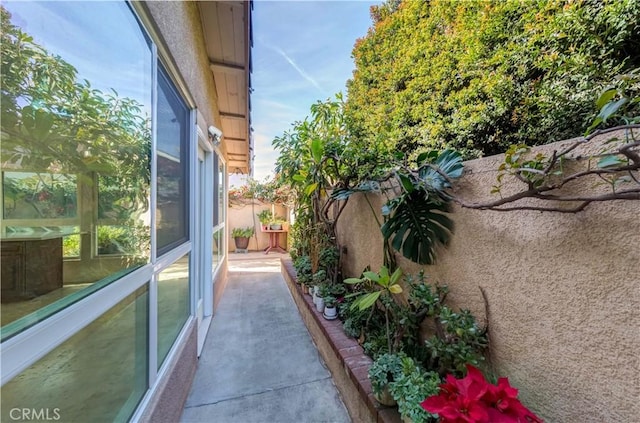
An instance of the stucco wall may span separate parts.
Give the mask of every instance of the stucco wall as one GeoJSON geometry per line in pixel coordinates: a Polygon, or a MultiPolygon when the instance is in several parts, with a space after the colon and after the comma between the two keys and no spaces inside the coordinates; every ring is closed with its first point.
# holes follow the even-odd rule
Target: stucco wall
{"type": "MultiPolygon", "coordinates": [[[[579,214],[544,213],[531,211],[502,212],[482,211],[454,207],[455,234],[448,248],[439,252],[437,265],[424,267],[430,281],[446,284],[450,287],[449,301],[452,305],[471,309],[482,324],[488,320],[492,363],[499,376],[508,376],[512,384],[519,389],[522,402],[549,422],[622,422],[637,421],[640,411],[638,400],[640,396],[640,277],[638,273],[640,261],[639,201],[613,201],[591,205],[579,214]],[[488,317],[479,287],[485,290],[488,300],[488,317]]],[[[347,248],[344,267],[346,276],[357,276],[367,264],[376,270],[382,263],[382,236],[363,195],[351,198],[339,225],[339,242],[347,248]]],[[[501,155],[465,162],[465,174],[457,188],[458,195],[475,200],[491,199],[489,192],[495,182],[497,166],[505,159],[501,155]]],[[[400,258],[401,267],[408,273],[416,273],[421,267],[400,258]]],[[[563,142],[537,148],[547,152],[567,144],[563,142]]],[[[379,210],[383,200],[369,195],[375,210],[379,210]]],[[[583,149],[575,155],[588,156],[592,151],[583,149]]]]}
{"type": "MultiPolygon", "coordinates": [[[[238,228],[253,227],[256,235],[250,239],[248,249],[253,251],[266,249],[269,245],[269,234],[261,232],[260,222],[256,215],[263,210],[271,210],[271,205],[262,203],[256,201],[253,205],[249,203],[245,204],[235,204],[230,206],[228,210],[228,217],[229,251],[235,251],[235,245],[234,240],[231,236],[232,228],[238,228]]],[[[283,206],[275,205],[274,209],[276,216],[287,217],[288,213],[287,209],[283,206]]],[[[279,244],[282,248],[287,249],[287,234],[283,233],[279,235],[279,244]]]]}
{"type": "MultiPolygon", "coordinates": [[[[143,2],[143,7],[147,9],[153,20],[152,24],[156,27],[158,35],[162,42],[170,53],[171,57],[164,59],[169,59],[179,72],[196,106],[206,122],[205,127],[212,124],[221,127],[214,80],[210,69],[197,2],[186,1],[164,2],[151,2],[143,2]]],[[[224,141],[222,146],[224,151],[224,141]]]]}

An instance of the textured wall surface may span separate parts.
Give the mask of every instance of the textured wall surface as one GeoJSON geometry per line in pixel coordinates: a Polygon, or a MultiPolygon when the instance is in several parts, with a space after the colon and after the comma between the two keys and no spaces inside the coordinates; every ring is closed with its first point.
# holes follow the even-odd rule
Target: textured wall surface
{"type": "Polygon", "coordinates": [[[204,118],[207,126],[212,124],[221,127],[214,81],[210,70],[198,8],[196,2],[151,2],[144,3],[154,21],[163,43],[170,53],[171,57],[166,59],[171,60],[181,75],[198,109],[204,118]]]}
{"type": "MultiPolygon", "coordinates": [[[[431,283],[438,282],[450,286],[449,304],[470,309],[481,323],[489,323],[492,362],[499,376],[507,376],[520,393],[523,403],[549,422],[629,422],[638,420],[640,391],[640,255],[640,202],[619,200],[591,205],[579,214],[568,214],[528,211],[500,212],[471,210],[454,206],[455,234],[449,247],[440,251],[437,265],[424,267],[431,283]],[[486,291],[488,302],[487,314],[479,287],[486,291]]],[[[344,269],[346,276],[358,276],[367,264],[376,270],[382,263],[382,236],[363,195],[352,198],[341,220],[338,241],[347,247],[344,269]]],[[[476,201],[496,199],[488,193],[495,182],[497,166],[505,159],[500,155],[465,163],[465,175],[457,186],[457,195],[476,201]]],[[[400,258],[405,273],[416,273],[421,267],[400,258]]],[[[535,149],[547,153],[568,143],[560,142],[535,149]]],[[[585,157],[598,149],[596,145],[574,153],[585,157]]],[[[379,210],[383,200],[368,195],[374,209],[379,210]]],[[[581,191],[585,186],[573,186],[570,190],[581,191]]]]}

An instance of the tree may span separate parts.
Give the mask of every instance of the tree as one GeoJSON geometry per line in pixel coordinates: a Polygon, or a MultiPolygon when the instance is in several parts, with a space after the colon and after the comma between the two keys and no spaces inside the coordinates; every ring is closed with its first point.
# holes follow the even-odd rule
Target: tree
{"type": "Polygon", "coordinates": [[[606,83],[618,75],[640,66],[640,2],[635,0],[585,1],[570,2],[521,0],[501,1],[465,1],[434,0],[428,1],[392,1],[372,9],[373,25],[365,37],[357,41],[353,51],[356,68],[348,86],[347,117],[352,124],[354,137],[359,140],[385,140],[385,151],[398,150],[407,154],[416,154],[429,148],[458,150],[467,158],[504,152],[512,144],[538,145],[579,135],[587,129],[593,118],[593,102],[606,83]]]}

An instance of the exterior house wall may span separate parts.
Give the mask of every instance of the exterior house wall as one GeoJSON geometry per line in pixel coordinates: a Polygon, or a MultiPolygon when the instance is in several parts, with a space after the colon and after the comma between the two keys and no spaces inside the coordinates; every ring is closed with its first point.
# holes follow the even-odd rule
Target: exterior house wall
{"type": "MultiPolygon", "coordinates": [[[[145,2],[144,7],[152,20],[153,25],[169,56],[164,58],[180,75],[190,96],[198,111],[198,125],[205,135],[209,125],[221,126],[214,80],[210,70],[197,2],[145,2]]],[[[180,346],[179,353],[175,355],[167,373],[167,380],[163,381],[150,400],[143,416],[143,421],[175,421],[179,419],[192,383],[197,365],[197,328],[192,324],[186,344],[180,346]]],[[[213,293],[215,310],[227,283],[226,257],[216,274],[213,293]]],[[[226,156],[224,139],[219,149],[226,156]]]]}
{"type": "Polygon", "coordinates": [[[221,126],[214,81],[210,70],[198,8],[196,2],[152,2],[143,3],[153,20],[158,33],[158,37],[161,38],[171,56],[172,62],[182,77],[199,111],[209,125],[221,126]]]}
{"type": "MultiPolygon", "coordinates": [[[[502,212],[472,210],[454,206],[452,216],[456,224],[455,233],[448,248],[439,251],[437,265],[421,267],[401,257],[398,261],[406,274],[414,274],[423,268],[431,283],[447,284],[451,290],[447,300],[453,307],[469,308],[481,323],[488,322],[490,341],[490,359],[497,376],[507,376],[512,384],[519,389],[522,402],[547,421],[572,422],[635,421],[640,412],[637,400],[640,395],[638,378],[640,341],[640,280],[637,269],[640,262],[638,220],[638,201],[611,201],[592,204],[582,213],[568,214],[530,211],[502,212]],[[480,289],[485,291],[488,303],[486,308],[480,289]]],[[[358,276],[367,264],[376,270],[382,263],[382,236],[363,194],[351,199],[338,225],[339,242],[347,248],[343,258],[345,277],[358,276]]],[[[496,170],[504,155],[465,162],[465,174],[455,188],[460,196],[478,201],[494,199],[489,192],[496,179],[496,170]]],[[[595,141],[575,153],[587,158],[599,150],[595,141]]],[[[548,153],[565,145],[566,141],[534,149],[548,153]]],[[[380,210],[382,198],[368,195],[375,210],[380,210]]],[[[578,191],[586,187],[575,186],[578,191]]]]}

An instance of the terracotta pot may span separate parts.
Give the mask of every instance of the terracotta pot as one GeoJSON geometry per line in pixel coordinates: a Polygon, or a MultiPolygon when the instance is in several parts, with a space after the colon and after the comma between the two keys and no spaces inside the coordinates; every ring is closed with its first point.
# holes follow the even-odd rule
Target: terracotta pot
{"type": "Polygon", "coordinates": [[[250,238],[246,237],[235,237],[234,240],[235,241],[236,249],[240,249],[245,250],[248,248],[248,243],[249,245],[250,238]]]}

